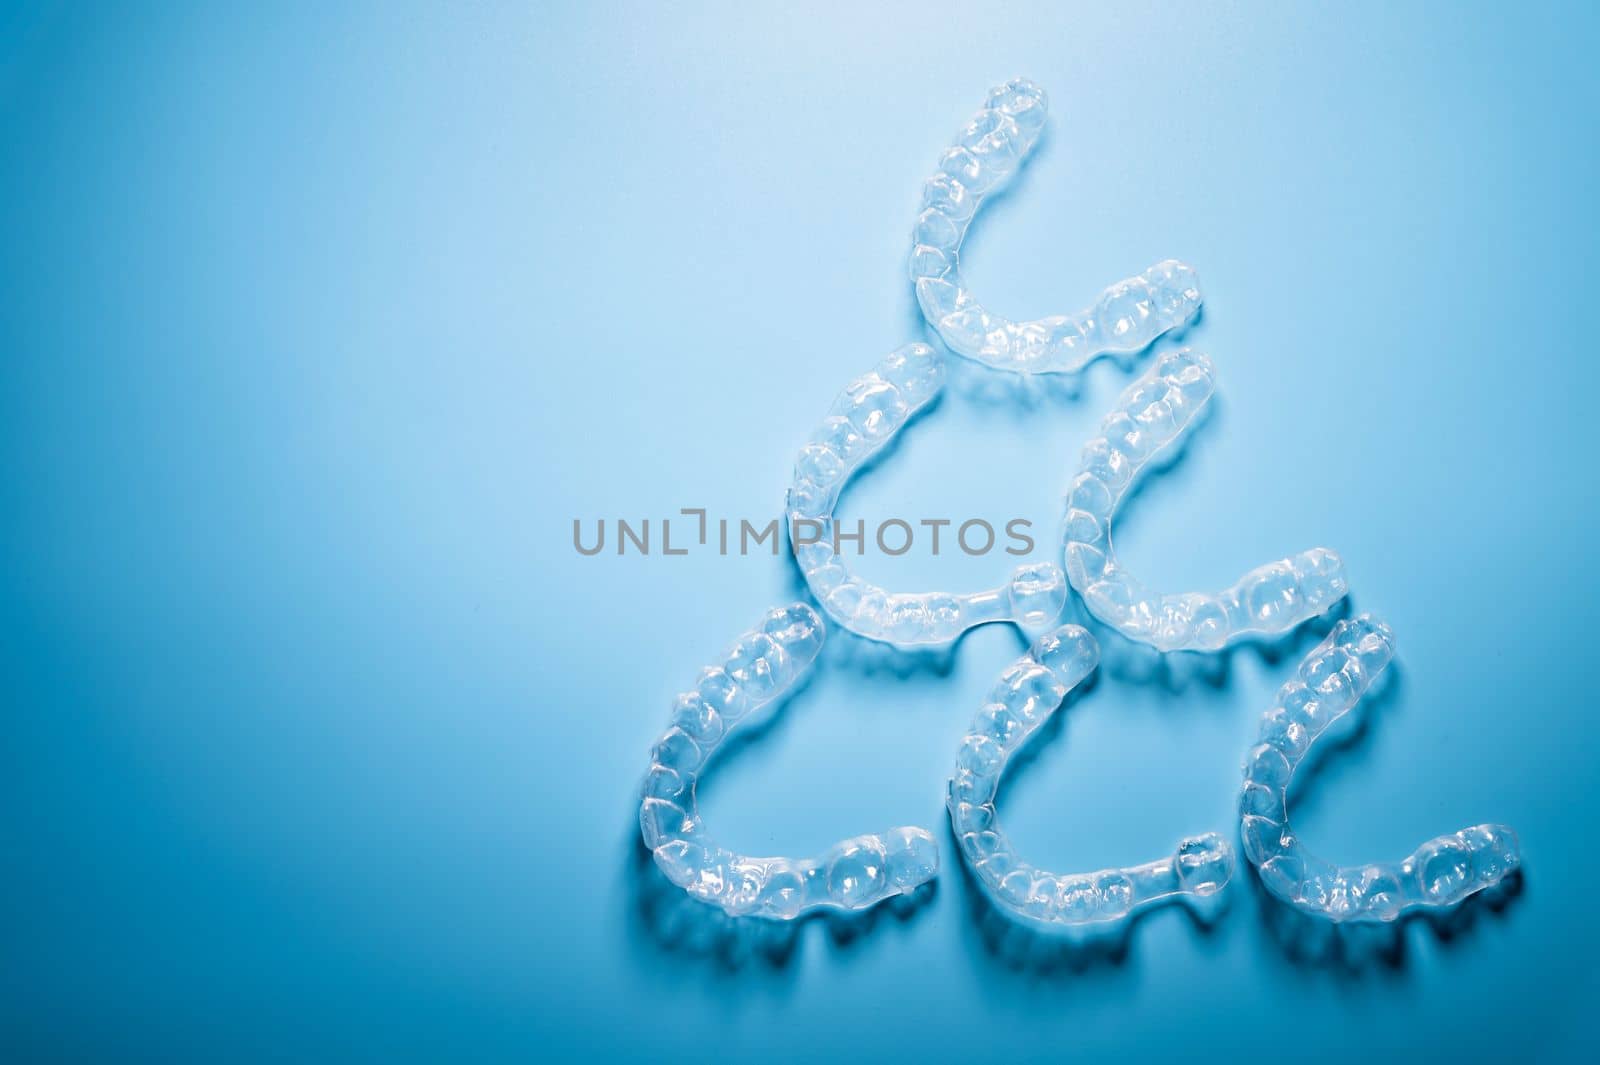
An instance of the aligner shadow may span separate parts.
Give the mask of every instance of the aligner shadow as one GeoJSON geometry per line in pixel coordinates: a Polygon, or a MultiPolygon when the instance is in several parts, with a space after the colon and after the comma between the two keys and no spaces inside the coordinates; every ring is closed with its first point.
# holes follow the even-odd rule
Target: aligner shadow
{"type": "Polygon", "coordinates": [[[1074,588],[1062,621],[1081,625],[1093,635],[1101,647],[1101,671],[1118,681],[1135,685],[1159,685],[1167,694],[1180,695],[1196,683],[1217,691],[1226,690],[1232,679],[1235,657],[1250,653],[1264,664],[1273,667],[1298,656],[1325,638],[1334,625],[1352,612],[1348,596],[1321,615],[1308,619],[1289,631],[1272,636],[1251,635],[1240,639],[1218,651],[1161,651],[1128,638],[1092,616],[1074,588]]]}
{"type": "Polygon", "coordinates": [[[1101,930],[1075,934],[1050,934],[1012,920],[994,904],[960,854],[954,830],[946,818],[945,829],[946,846],[957,856],[958,878],[972,926],[987,955],[1007,971],[1022,972],[1052,980],[1069,980],[1093,972],[1105,972],[1121,969],[1138,960],[1132,946],[1140,925],[1148,920],[1173,909],[1180,912],[1197,937],[1209,938],[1219,933],[1222,908],[1204,916],[1182,903],[1145,907],[1101,930]]]}
{"type": "MultiPolygon", "coordinates": [[[[1052,404],[1077,404],[1084,394],[1085,371],[1071,373],[1027,374],[987,366],[964,357],[949,348],[935,330],[924,321],[923,328],[925,334],[946,359],[948,391],[979,407],[1036,410],[1052,404]]],[[[920,319],[921,313],[913,295],[911,304],[920,319]]]]}
{"type": "Polygon", "coordinates": [[[1495,886],[1470,895],[1447,911],[1411,911],[1390,922],[1331,922],[1300,911],[1276,898],[1264,887],[1253,864],[1246,862],[1250,869],[1248,878],[1261,926],[1279,950],[1278,954],[1297,969],[1320,971],[1338,978],[1359,979],[1374,975],[1406,973],[1409,964],[1408,929],[1414,925],[1428,929],[1438,942],[1448,947],[1458,945],[1467,932],[1484,919],[1503,919],[1514,900],[1525,892],[1526,872],[1519,868],[1495,886]]]}

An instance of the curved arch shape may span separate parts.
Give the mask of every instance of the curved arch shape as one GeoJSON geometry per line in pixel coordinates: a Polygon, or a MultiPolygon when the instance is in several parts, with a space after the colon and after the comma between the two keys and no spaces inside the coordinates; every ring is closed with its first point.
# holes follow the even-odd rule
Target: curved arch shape
{"type": "Polygon", "coordinates": [[[1011,917],[1044,930],[1112,929],[1148,905],[1181,899],[1192,903],[1218,894],[1232,877],[1233,848],[1215,832],[1183,839],[1172,856],[1134,867],[1065,875],[1039,870],[1019,857],[1000,825],[995,808],[996,788],[1010,758],[1058,708],[1068,692],[1095,670],[1099,657],[1099,645],[1085,629],[1069,624],[1038,639],[1026,654],[1005,670],[964,738],[949,786],[947,806],[961,852],[992,900],[1011,917]]]}
{"type": "Polygon", "coordinates": [[[1027,563],[1016,568],[1007,583],[995,589],[970,594],[936,593],[907,594],[890,592],[853,575],[837,549],[833,513],[838,497],[854,472],[893,439],[915,414],[933,404],[946,384],[943,359],[927,344],[909,344],[886,356],[874,370],[852,381],[835,400],[823,422],[797,456],[787,511],[793,553],[812,593],[832,619],[857,635],[903,647],[950,645],[966,629],[989,622],[1009,620],[1033,635],[1058,618],[1066,602],[1066,577],[1055,563],[1027,563]]]}
{"type": "Polygon", "coordinates": [[[910,892],[938,874],[938,848],[930,832],[906,826],[842,841],[817,858],[745,857],[719,847],[707,833],[698,814],[695,791],[700,772],[730,734],[753,713],[786,694],[810,672],[825,642],[826,630],[822,619],[803,602],[770,610],[756,628],[739,636],[720,665],[703,669],[695,690],[677,696],[670,726],[654,745],[641,799],[640,820],[642,840],[667,878],[697,899],[720,907],[730,915],[790,920],[817,909],[863,910],[889,897],[910,892]]]}
{"type": "Polygon", "coordinates": [[[1111,519],[1132,484],[1155,457],[1182,437],[1214,393],[1214,367],[1205,355],[1184,349],[1164,354],[1148,372],[1129,387],[1102,423],[1100,435],[1084,446],[1081,469],[1068,494],[1063,535],[1067,576],[1094,616],[1124,636],[1162,651],[1189,650],[1215,651],[1248,635],[1276,635],[1328,610],[1349,590],[1341,558],[1330,549],[1316,548],[1252,569],[1222,592],[1165,594],[1148,590],[1120,566],[1112,544],[1111,519]]]}
{"type": "Polygon", "coordinates": [[[1316,739],[1357,704],[1394,658],[1393,637],[1389,627],[1366,614],[1338,623],[1327,638],[1300,663],[1296,677],[1280,689],[1277,706],[1263,717],[1258,744],[1247,755],[1241,801],[1241,835],[1245,852],[1269,892],[1295,909],[1331,921],[1392,921],[1411,908],[1449,908],[1474,893],[1495,886],[1520,866],[1519,844],[1512,830],[1502,825],[1482,824],[1425,842],[1402,861],[1339,868],[1310,854],[1293,831],[1286,813],[1287,788],[1294,771],[1316,739]]]}
{"type": "Polygon", "coordinates": [[[1171,259],[1106,289],[1091,308],[1072,315],[1057,315],[1020,323],[990,312],[974,297],[959,268],[959,249],[967,229],[984,198],[1007,183],[1036,144],[1045,124],[1048,101],[1043,89],[1024,79],[1015,79],[991,90],[983,107],[939,160],[939,171],[924,184],[923,207],[915,225],[909,274],[925,319],[951,349],[964,356],[997,368],[1026,373],[1076,372],[1102,354],[1140,351],[1162,334],[1187,322],[1198,312],[1202,299],[1194,269],[1171,259]]]}

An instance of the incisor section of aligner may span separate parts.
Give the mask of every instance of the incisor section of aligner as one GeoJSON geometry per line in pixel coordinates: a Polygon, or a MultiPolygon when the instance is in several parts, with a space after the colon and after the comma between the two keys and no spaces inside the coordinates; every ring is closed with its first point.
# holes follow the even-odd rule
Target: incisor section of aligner
{"type": "Polygon", "coordinates": [[[1486,823],[1428,841],[1399,863],[1338,867],[1309,854],[1295,834],[1286,814],[1286,796],[1291,777],[1313,743],[1331,724],[1353,709],[1394,657],[1391,629],[1366,614],[1337,624],[1326,639],[1302,661],[1295,677],[1278,692],[1277,706],[1263,716],[1258,743],[1247,755],[1241,804],[1241,832],[1244,849],[1268,891],[1296,909],[1333,921],[1392,921],[1407,909],[1450,907],[1477,892],[1496,885],[1521,865],[1517,836],[1508,827],[1486,823]]]}
{"type": "Polygon", "coordinates": [[[696,783],[705,764],[733,732],[756,711],[786,694],[809,672],[822,649],[826,631],[822,619],[808,605],[797,603],[770,611],[756,628],[738,637],[720,664],[703,669],[695,689],[676,697],[670,726],[651,749],[651,763],[643,788],[639,822],[644,843],[667,878],[693,896],[733,914],[787,920],[822,907],[858,911],[897,894],[908,893],[937,875],[939,849],[928,831],[910,826],[844,840],[817,858],[749,857],[720,848],[706,832],[696,807],[696,783]]]}
{"type": "Polygon", "coordinates": [[[1018,323],[987,310],[973,295],[959,268],[959,249],[967,229],[984,198],[1007,183],[1037,142],[1046,120],[1047,98],[1041,87],[1019,78],[990,91],[983,107],[939,161],[939,171],[924,185],[923,208],[915,224],[909,273],[926,320],[955,352],[998,368],[1027,373],[1076,372],[1100,354],[1140,351],[1160,335],[1194,318],[1202,301],[1194,269],[1176,260],[1163,261],[1139,275],[1109,286],[1089,310],[1018,323]]]}
{"type": "Polygon", "coordinates": [[[1128,638],[1165,650],[1217,650],[1244,636],[1279,634],[1329,609],[1347,593],[1343,561],[1332,550],[1316,548],[1255,568],[1222,592],[1164,594],[1148,590],[1119,565],[1112,543],[1111,522],[1119,504],[1151,459],[1182,437],[1214,392],[1214,368],[1204,355],[1185,349],[1165,355],[1125,392],[1082,453],[1082,467],[1068,494],[1063,534],[1067,576],[1093,615],[1128,638]]]}
{"type": "Polygon", "coordinates": [[[1037,869],[1018,856],[1000,825],[995,808],[996,791],[1009,759],[1058,708],[1067,694],[1097,667],[1100,648],[1083,628],[1069,624],[1040,638],[1023,657],[1005,670],[964,738],[949,785],[948,809],[962,855],[997,906],[1016,919],[1048,930],[1115,926],[1142,907],[1167,899],[1203,899],[1218,894],[1230,879],[1233,867],[1233,850],[1218,834],[1185,838],[1171,857],[1129,868],[1065,875],[1037,869]]]}
{"type": "Polygon", "coordinates": [[[873,371],[851,382],[837,397],[825,419],[798,454],[788,500],[788,515],[795,556],[809,587],[830,617],[857,635],[903,647],[948,645],[967,629],[986,622],[1011,621],[1034,635],[1056,620],[1066,603],[1066,578],[1054,563],[1027,563],[1016,568],[1007,584],[989,591],[966,594],[937,592],[916,594],[891,593],[854,575],[834,548],[833,510],[845,485],[860,466],[889,443],[916,413],[932,404],[945,386],[945,368],[941,358],[928,344],[910,344],[886,356],[873,371]]]}

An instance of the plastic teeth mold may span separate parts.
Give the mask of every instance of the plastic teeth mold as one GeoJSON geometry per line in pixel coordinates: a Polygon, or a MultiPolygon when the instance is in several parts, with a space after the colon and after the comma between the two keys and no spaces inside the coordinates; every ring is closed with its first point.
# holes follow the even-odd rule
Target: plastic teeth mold
{"type": "Polygon", "coordinates": [[[894,895],[908,893],[936,876],[939,864],[937,843],[927,831],[910,826],[844,840],[817,858],[748,857],[722,849],[707,835],[697,810],[695,788],[701,770],[730,734],[759,710],[790,692],[810,671],[823,647],[826,631],[823,621],[808,605],[797,603],[770,611],[757,628],[738,637],[720,665],[703,670],[695,689],[676,697],[671,725],[654,745],[639,812],[643,842],[666,877],[694,897],[734,915],[789,920],[818,909],[862,910],[894,895]]]}
{"type": "Polygon", "coordinates": [[[1214,651],[1248,635],[1274,636],[1330,609],[1348,590],[1342,559],[1330,549],[1316,548],[1255,568],[1222,592],[1164,594],[1147,590],[1118,563],[1112,543],[1111,521],[1119,504],[1151,460],[1182,437],[1214,392],[1214,368],[1204,355],[1185,349],[1162,355],[1155,365],[1123,393],[1115,409],[1104,418],[1099,435],[1084,447],[1080,474],[1072,483],[1066,504],[1064,535],[1067,576],[1095,617],[1128,638],[1163,651],[1188,650],[1214,651]]]}
{"type": "Polygon", "coordinates": [[[967,229],[985,197],[1006,184],[1038,141],[1046,121],[1047,99],[1043,90],[1028,80],[1016,79],[990,91],[984,105],[939,161],[939,171],[924,185],[923,208],[915,224],[909,272],[925,319],[953,351],[991,366],[1023,373],[1075,372],[1101,354],[1140,351],[1162,334],[1192,319],[1202,303],[1195,270],[1170,259],[1106,289],[1091,308],[1073,315],[1059,315],[1018,323],[991,312],[973,296],[959,269],[959,249],[967,229]]]}
{"type": "Polygon", "coordinates": [[[1218,895],[1230,879],[1233,871],[1233,850],[1218,834],[1185,838],[1171,857],[1129,868],[1063,875],[1037,869],[1018,856],[998,821],[995,794],[1009,760],[1059,707],[1067,693],[1093,672],[1099,661],[1099,647],[1091,635],[1079,626],[1067,625],[1039,638],[1025,655],[1004,671],[962,743],[948,791],[948,810],[960,850],[989,897],[1010,917],[1044,931],[1114,930],[1140,909],[1165,900],[1185,899],[1192,902],[1218,895]]]}
{"type": "Polygon", "coordinates": [[[949,645],[967,629],[986,622],[1011,621],[1034,636],[1057,619],[1066,604],[1067,586],[1064,573],[1053,563],[1027,563],[1016,568],[1007,583],[993,590],[967,594],[941,593],[903,594],[890,592],[853,575],[835,548],[833,512],[841,491],[858,468],[889,443],[916,413],[932,405],[944,388],[946,371],[941,357],[927,344],[910,344],[886,356],[874,370],[851,382],[837,397],[827,417],[799,453],[788,498],[788,517],[795,557],[811,591],[828,615],[842,626],[863,637],[904,647],[949,645]]]}
{"type": "Polygon", "coordinates": [[[1286,812],[1286,793],[1292,775],[1315,740],[1356,705],[1393,659],[1393,637],[1388,627],[1367,614],[1337,624],[1326,639],[1300,664],[1296,678],[1280,689],[1277,706],[1263,717],[1258,745],[1247,756],[1241,806],[1241,831],[1245,852],[1270,894],[1300,911],[1333,921],[1393,921],[1407,909],[1451,907],[1471,895],[1498,884],[1521,865],[1517,837],[1507,826],[1480,825],[1428,841],[1399,863],[1338,868],[1308,853],[1294,833],[1286,812]]]}

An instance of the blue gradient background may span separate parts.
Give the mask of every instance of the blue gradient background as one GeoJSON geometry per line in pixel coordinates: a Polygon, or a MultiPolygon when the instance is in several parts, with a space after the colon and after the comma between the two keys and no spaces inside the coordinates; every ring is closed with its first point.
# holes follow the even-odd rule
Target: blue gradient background
{"type": "MultiPolygon", "coordinates": [[[[1025,6],[917,5],[775,9],[515,8],[8,5],[0,19],[0,492],[0,668],[6,712],[3,1048],[6,1060],[742,1058],[1090,1057],[1344,1061],[1373,1057],[1593,1059],[1597,935],[1592,658],[1596,428],[1593,370],[1598,21],[1590,6],[1025,6]],[[1415,921],[1388,962],[1328,962],[1281,940],[1246,874],[1209,934],[1170,908],[1139,923],[1124,956],[1069,967],[1020,962],[996,939],[956,866],[921,908],[856,925],[809,921],[786,951],[748,953],[673,909],[636,847],[631,794],[672,695],[766,608],[795,594],[793,568],[771,557],[577,557],[572,518],[660,518],[692,505],[732,518],[775,515],[795,449],[846,380],[921,331],[903,267],[921,180],[990,84],[1023,72],[1052,92],[1051,130],[1012,193],[985,211],[963,257],[981,294],[1018,318],[1081,307],[1105,284],[1172,255],[1199,267],[1208,304],[1187,339],[1215,356],[1222,400],[1180,464],[1141,494],[1118,531],[1128,563],[1159,587],[1219,586],[1257,562],[1323,543],[1345,555],[1359,607],[1388,617],[1400,640],[1399,682],[1364,734],[1302,790],[1297,822],[1314,848],[1339,861],[1401,856],[1426,837],[1490,819],[1520,830],[1529,872],[1520,897],[1443,931],[1415,921]]],[[[966,722],[1021,639],[988,626],[946,662],[901,664],[845,639],[767,737],[717,768],[701,791],[707,818],[735,849],[795,854],[899,823],[942,826],[941,788],[966,722]]],[[[1004,797],[1014,840],[1041,864],[1068,869],[1147,860],[1189,832],[1230,826],[1239,762],[1257,718],[1315,633],[1268,652],[1246,648],[1210,670],[1110,670],[1004,797]]],[[[1076,452],[1128,372],[1101,362],[1075,395],[957,390],[846,497],[845,517],[1029,517],[1048,542],[1076,452]]],[[[997,582],[1012,560],[918,554],[861,561],[867,575],[905,587],[977,588],[997,582]]]]}

